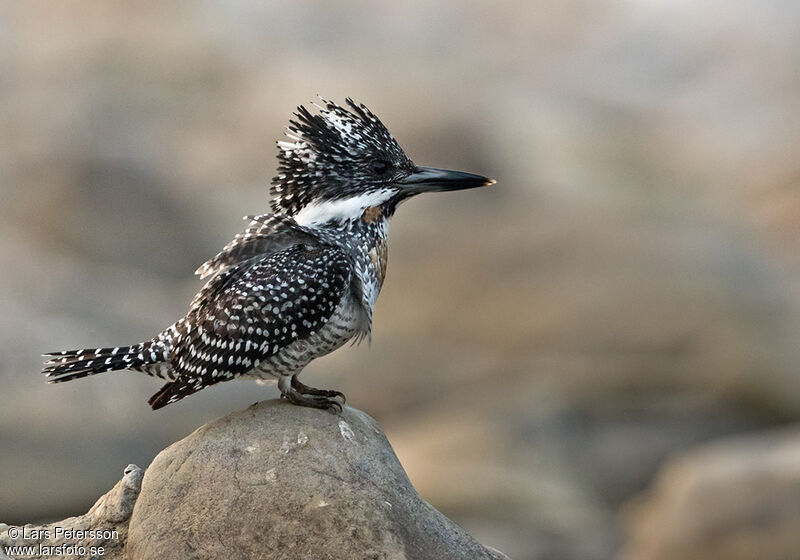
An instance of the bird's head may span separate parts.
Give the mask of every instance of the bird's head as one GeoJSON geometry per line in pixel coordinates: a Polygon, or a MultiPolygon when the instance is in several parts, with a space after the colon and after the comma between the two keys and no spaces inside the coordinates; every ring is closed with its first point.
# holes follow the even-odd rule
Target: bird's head
{"type": "Polygon", "coordinates": [[[302,106],[298,108],[285,133],[290,141],[279,141],[278,174],[272,182],[272,207],[275,212],[291,216],[305,226],[360,219],[368,208],[378,209],[383,216],[390,216],[401,201],[423,192],[458,190],[494,184],[493,180],[474,174],[417,166],[409,159],[383,124],[367,107],[348,98],[346,108],[324,100],[316,115],[302,106]]]}

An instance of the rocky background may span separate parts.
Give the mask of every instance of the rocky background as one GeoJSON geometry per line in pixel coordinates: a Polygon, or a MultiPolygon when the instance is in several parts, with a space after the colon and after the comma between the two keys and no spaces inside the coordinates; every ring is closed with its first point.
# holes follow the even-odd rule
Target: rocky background
{"type": "Polygon", "coordinates": [[[108,346],[144,340],[182,314],[201,283],[190,273],[245,225],[239,217],[265,210],[277,139],[293,108],[318,93],[337,101],[352,95],[377,112],[416,162],[483,173],[499,180],[495,188],[415,199],[403,207],[392,224],[390,270],[376,311],[372,347],[349,348],[310,365],[304,377],[309,384],[336,388],[381,423],[420,495],[483,542],[518,560],[570,560],[690,558],[788,558],[800,551],[800,248],[800,65],[799,4],[784,1],[618,2],[602,0],[463,2],[146,2],[32,0],[0,2],[0,459],[0,520],[10,524],[58,519],[85,512],[131,462],[146,467],[159,450],[212,419],[278,393],[249,382],[224,384],[154,414],[145,404],[159,384],[138,374],[111,374],[68,385],[47,386],[39,375],[41,352],[75,347],[108,346]]]}

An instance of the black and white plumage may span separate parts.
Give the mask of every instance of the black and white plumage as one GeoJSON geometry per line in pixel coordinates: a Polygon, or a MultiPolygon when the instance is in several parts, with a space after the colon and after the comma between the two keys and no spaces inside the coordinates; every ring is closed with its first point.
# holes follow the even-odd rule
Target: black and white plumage
{"type": "Polygon", "coordinates": [[[317,115],[300,106],[286,133],[290,141],[279,143],[279,167],[272,188],[272,213],[250,217],[250,226],[195,272],[202,278],[212,277],[192,301],[187,315],[149,341],[130,346],[66,351],[50,354],[44,370],[51,382],[63,382],[111,370],[130,369],[165,379],[167,383],[148,402],[155,410],[213,384],[239,377],[262,379],[277,378],[282,397],[298,405],[340,410],[344,397],[340,392],[308,388],[297,379],[299,372],[313,359],[333,351],[348,341],[370,336],[373,309],[386,273],[388,223],[400,202],[422,192],[466,189],[494,183],[478,175],[415,166],[376,116],[348,98],[346,108],[324,100],[317,115]]]}

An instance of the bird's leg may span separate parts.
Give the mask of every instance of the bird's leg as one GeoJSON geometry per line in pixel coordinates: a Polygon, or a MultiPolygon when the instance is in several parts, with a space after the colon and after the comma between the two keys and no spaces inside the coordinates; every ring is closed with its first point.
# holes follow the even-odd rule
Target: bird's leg
{"type": "Polygon", "coordinates": [[[293,375],[290,382],[286,376],[279,379],[279,388],[281,392],[281,397],[296,405],[308,407],[332,410],[336,412],[342,412],[342,403],[332,398],[333,394],[337,393],[343,397],[340,393],[333,391],[322,391],[308,387],[297,381],[293,375]]]}

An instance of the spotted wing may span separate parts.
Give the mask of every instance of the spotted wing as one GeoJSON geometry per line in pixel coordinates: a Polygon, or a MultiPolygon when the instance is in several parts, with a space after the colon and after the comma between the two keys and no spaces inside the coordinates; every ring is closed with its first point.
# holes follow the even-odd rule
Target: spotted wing
{"type": "Polygon", "coordinates": [[[296,223],[291,217],[277,214],[266,214],[257,216],[248,216],[250,223],[247,229],[235,236],[218,254],[198,268],[194,273],[204,278],[225,270],[232,265],[259,255],[266,255],[301,242],[314,242],[315,238],[311,232],[296,223]]]}
{"type": "Polygon", "coordinates": [[[331,246],[298,244],[266,256],[255,257],[232,266],[212,279],[195,298],[170,359],[177,379],[166,385],[150,401],[152,408],[159,408],[212,384],[229,379],[249,371],[296,340],[302,340],[322,327],[333,313],[350,283],[352,272],[350,261],[344,252],[331,246]]]}

